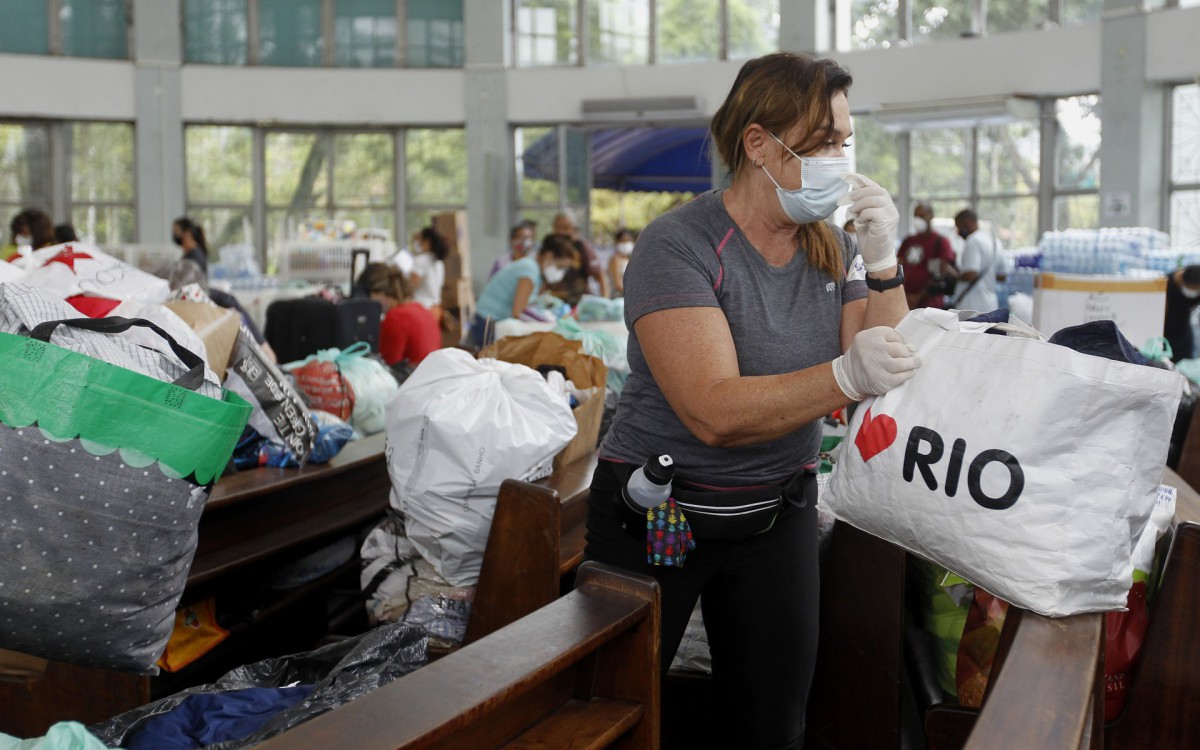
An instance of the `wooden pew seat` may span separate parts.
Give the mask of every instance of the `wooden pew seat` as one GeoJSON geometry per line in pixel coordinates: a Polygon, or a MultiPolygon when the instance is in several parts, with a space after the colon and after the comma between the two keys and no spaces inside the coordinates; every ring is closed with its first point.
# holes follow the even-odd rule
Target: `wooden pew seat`
{"type": "Polygon", "coordinates": [[[655,580],[588,562],[580,568],[575,591],[420,670],[259,745],[262,750],[323,750],[332,747],[378,750],[532,748],[622,748],[645,750],[657,747],[659,712],[658,674],[659,590],[655,580]]]}

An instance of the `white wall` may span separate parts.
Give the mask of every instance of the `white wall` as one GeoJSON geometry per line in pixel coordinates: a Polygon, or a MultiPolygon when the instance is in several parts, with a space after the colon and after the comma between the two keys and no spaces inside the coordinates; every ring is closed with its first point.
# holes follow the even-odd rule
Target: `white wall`
{"type": "Polygon", "coordinates": [[[1150,14],[1148,21],[1148,40],[1146,66],[1146,77],[1151,80],[1172,82],[1200,78],[1200,6],[1191,8],[1167,10],[1150,14]]]}
{"type": "Polygon", "coordinates": [[[424,125],[460,124],[464,121],[463,72],[458,70],[348,70],[186,65],[182,67],[183,117],[185,122],[269,122],[337,125],[408,124],[424,125]]]}
{"type": "Polygon", "coordinates": [[[59,119],[106,119],[131,121],[135,119],[134,65],[130,62],[14,55],[0,55],[0,117],[41,117],[59,119]]]}

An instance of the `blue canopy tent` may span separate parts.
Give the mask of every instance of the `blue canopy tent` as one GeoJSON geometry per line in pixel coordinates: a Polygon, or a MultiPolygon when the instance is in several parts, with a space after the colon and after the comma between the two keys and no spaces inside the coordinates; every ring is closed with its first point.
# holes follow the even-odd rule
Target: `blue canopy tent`
{"type": "MultiPolygon", "coordinates": [[[[712,187],[711,162],[709,156],[708,130],[704,127],[672,127],[668,128],[631,128],[590,130],[592,187],[629,192],[649,191],[660,192],[704,192],[712,187]]],[[[554,129],[532,144],[523,153],[525,176],[529,178],[558,180],[558,130],[554,129]]]]}

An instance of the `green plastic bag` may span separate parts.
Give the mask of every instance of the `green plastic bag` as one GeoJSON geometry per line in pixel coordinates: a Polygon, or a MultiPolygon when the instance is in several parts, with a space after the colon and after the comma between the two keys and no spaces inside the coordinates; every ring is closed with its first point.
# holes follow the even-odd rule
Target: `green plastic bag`
{"type": "Polygon", "coordinates": [[[914,556],[913,560],[916,583],[920,596],[922,626],[931,637],[934,647],[934,661],[939,685],[950,696],[957,698],[956,676],[959,645],[970,608],[974,586],[965,580],[942,567],[914,556]]]}

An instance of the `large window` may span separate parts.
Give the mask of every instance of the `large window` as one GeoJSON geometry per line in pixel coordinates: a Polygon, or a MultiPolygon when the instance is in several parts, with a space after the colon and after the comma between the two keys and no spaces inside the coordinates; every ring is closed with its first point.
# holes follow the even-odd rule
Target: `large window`
{"type": "Polygon", "coordinates": [[[721,41],[720,2],[716,0],[657,0],[657,28],[658,62],[693,62],[719,59],[721,41]]]}
{"type": "Polygon", "coordinates": [[[247,62],[248,48],[248,29],[247,0],[184,0],[184,15],[185,61],[193,63],[243,65],[247,62]]]}
{"type": "Polygon", "coordinates": [[[60,54],[69,56],[119,59],[128,58],[128,8],[131,4],[124,0],[1,0],[0,5],[0,53],[29,54],[60,54]]]}
{"type": "Polygon", "coordinates": [[[594,64],[622,64],[631,65],[646,64],[649,60],[649,22],[650,0],[592,0],[588,3],[589,29],[589,44],[588,61],[594,64]]]}
{"type": "Polygon", "coordinates": [[[126,14],[126,0],[59,0],[58,19],[62,37],[62,51],[64,55],[82,57],[119,59],[128,57],[128,20],[126,14]]]}
{"type": "Polygon", "coordinates": [[[258,0],[259,46],[259,62],[265,66],[312,67],[321,66],[324,46],[322,30],[322,0],[258,0]]]}
{"type": "Polygon", "coordinates": [[[849,0],[836,3],[838,10],[835,37],[839,49],[887,48],[901,41],[924,42],[958,38],[965,35],[990,34],[1039,29],[1049,24],[1071,24],[1098,20],[1103,7],[1103,0],[849,0]]]}
{"type": "Polygon", "coordinates": [[[3,245],[12,239],[8,235],[10,218],[25,208],[33,207],[49,212],[51,198],[50,171],[50,139],[48,126],[37,124],[0,123],[0,235],[4,235],[3,245]]]}
{"type": "Polygon", "coordinates": [[[551,65],[571,65],[577,62],[577,13],[574,0],[518,0],[514,4],[516,15],[515,32],[517,36],[516,52],[518,65],[538,66],[551,65]]]}
{"type": "Polygon", "coordinates": [[[976,131],[976,163],[977,207],[980,215],[991,221],[1001,242],[1009,248],[1034,246],[1038,240],[1040,137],[1037,123],[1020,122],[1008,124],[979,127],[976,131]]]}
{"type": "Polygon", "coordinates": [[[267,132],[265,136],[265,164],[268,242],[273,254],[280,242],[313,234],[349,234],[355,230],[380,229],[393,236],[395,228],[395,170],[394,135],[386,132],[290,132],[267,132]]]}
{"type": "Polygon", "coordinates": [[[334,5],[334,42],[335,64],[340,67],[391,67],[395,65],[396,55],[396,4],[394,0],[338,0],[334,5]]]}
{"type": "Polygon", "coordinates": [[[253,129],[246,127],[218,126],[189,126],[185,130],[186,184],[187,214],[204,228],[210,249],[215,252],[227,244],[255,244],[254,223],[253,129]]]}
{"type": "Polygon", "coordinates": [[[466,134],[462,128],[452,129],[411,129],[405,133],[406,193],[406,223],[409,234],[428,225],[433,214],[465,208],[467,196],[467,173],[466,134]]]}
{"type": "Polygon", "coordinates": [[[918,42],[958,38],[972,31],[972,9],[970,0],[910,0],[912,4],[912,18],[911,39],[918,42]]]}
{"type": "Polygon", "coordinates": [[[1200,84],[1177,86],[1172,93],[1171,103],[1170,154],[1170,176],[1169,227],[1173,246],[1200,246],[1200,84]]]}
{"type": "Polygon", "coordinates": [[[412,67],[462,67],[464,52],[463,0],[184,0],[185,62],[234,65],[255,64],[292,67],[318,67],[323,66],[385,68],[401,65],[412,67]],[[257,23],[257,35],[250,35],[251,18],[257,23]],[[402,29],[399,19],[406,19],[402,29]]]}
{"type": "Polygon", "coordinates": [[[575,212],[581,228],[587,235],[589,227],[589,206],[591,202],[590,146],[587,132],[579,128],[564,125],[547,127],[526,127],[514,129],[514,144],[516,157],[517,216],[512,218],[528,219],[536,222],[539,241],[550,229],[554,215],[563,208],[572,208],[575,212]]]}
{"type": "Polygon", "coordinates": [[[780,0],[514,0],[514,31],[517,66],[677,63],[747,58],[778,50],[780,0]],[[582,20],[586,25],[584,29],[577,28],[582,20]]]}
{"type": "Polygon", "coordinates": [[[68,131],[71,172],[70,187],[71,219],[80,238],[99,245],[112,245],[132,242],[136,239],[135,198],[134,134],[132,125],[124,123],[79,123],[72,124],[68,131]]]}
{"type": "Polygon", "coordinates": [[[426,67],[447,68],[462,67],[464,51],[464,30],[463,7],[461,0],[452,1],[442,0],[408,0],[407,13],[407,65],[411,67],[426,67]]]}
{"type": "Polygon", "coordinates": [[[1097,94],[1059,99],[1056,103],[1057,134],[1055,148],[1054,229],[1099,227],[1100,122],[1100,99],[1097,94]]]}

